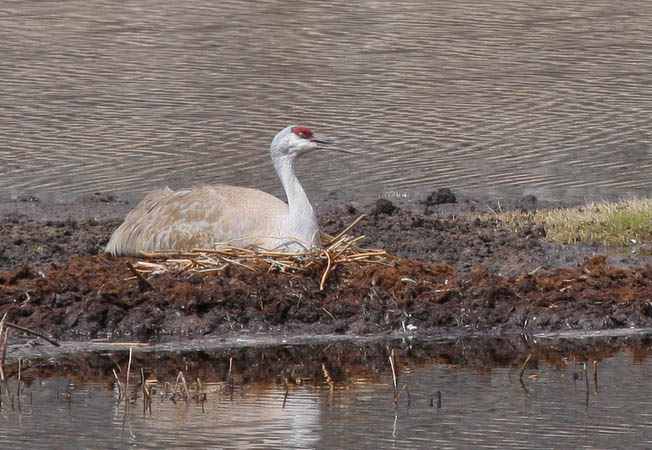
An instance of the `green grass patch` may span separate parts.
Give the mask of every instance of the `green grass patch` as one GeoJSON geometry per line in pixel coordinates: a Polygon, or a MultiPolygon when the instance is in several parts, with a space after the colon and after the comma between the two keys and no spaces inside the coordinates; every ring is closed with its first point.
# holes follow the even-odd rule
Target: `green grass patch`
{"type": "Polygon", "coordinates": [[[543,224],[548,238],[556,243],[573,244],[583,242],[599,242],[609,246],[626,246],[652,242],[652,199],[633,198],[616,202],[597,202],[574,208],[543,210],[532,212],[502,213],[497,215],[498,219],[510,228],[516,230],[533,223],[543,224]]]}

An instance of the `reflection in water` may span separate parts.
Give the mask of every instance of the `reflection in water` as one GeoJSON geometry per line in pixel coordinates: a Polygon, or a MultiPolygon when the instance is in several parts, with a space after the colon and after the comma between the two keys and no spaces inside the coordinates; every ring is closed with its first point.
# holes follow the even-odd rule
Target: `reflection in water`
{"type": "Polygon", "coordinates": [[[292,346],[174,352],[134,351],[128,410],[111,371],[121,369],[120,378],[124,383],[128,352],[111,350],[94,353],[25,358],[21,399],[16,398],[16,360],[7,365],[13,399],[7,398],[5,384],[1,405],[0,446],[24,444],[30,448],[113,448],[121,447],[188,448],[385,448],[392,445],[403,448],[466,447],[571,448],[581,446],[608,448],[648,447],[652,442],[652,406],[648,399],[652,348],[649,334],[622,338],[604,338],[575,341],[559,339],[541,340],[472,338],[453,341],[406,342],[386,341],[368,343],[342,342],[292,346]],[[394,405],[388,356],[393,349],[398,360],[398,386],[407,385],[394,405]],[[138,373],[142,367],[151,395],[151,403],[146,403],[138,373]],[[532,356],[519,383],[519,372],[528,355],[532,356]],[[598,361],[597,386],[593,374],[593,361],[598,361]],[[436,404],[436,391],[441,392],[441,409],[436,404]],[[185,374],[186,386],[177,378],[180,371],[185,374]],[[586,380],[582,364],[589,363],[586,380]]]}
{"type": "Polygon", "coordinates": [[[294,2],[232,0],[183,2],[178,0],[106,2],[101,0],[54,2],[4,2],[0,19],[0,84],[3,94],[0,122],[0,192],[50,191],[76,194],[104,190],[142,193],[165,184],[176,187],[208,182],[241,184],[282,194],[265,150],[273,134],[287,124],[302,122],[365,152],[365,157],[332,159],[315,153],[303,165],[301,178],[312,196],[340,189],[361,198],[390,192],[408,195],[447,186],[478,196],[531,193],[546,199],[615,197],[628,192],[649,195],[652,158],[649,118],[652,112],[652,38],[649,21],[652,3],[639,1],[543,2],[533,0],[432,2],[426,1],[294,2]]]}
{"type": "Polygon", "coordinates": [[[312,448],[317,442],[321,432],[319,403],[315,397],[314,391],[301,387],[290,391],[284,407],[284,392],[277,386],[237,388],[234,392],[216,391],[207,386],[207,400],[202,402],[194,399],[187,402],[180,397],[173,401],[168,396],[154,395],[150,410],[143,414],[142,396],[131,407],[125,417],[125,404],[114,399],[112,428],[119,429],[125,424],[134,443],[150,442],[167,448],[190,444],[198,448],[219,448],[223,447],[248,448],[274,447],[279,448],[312,448]]]}

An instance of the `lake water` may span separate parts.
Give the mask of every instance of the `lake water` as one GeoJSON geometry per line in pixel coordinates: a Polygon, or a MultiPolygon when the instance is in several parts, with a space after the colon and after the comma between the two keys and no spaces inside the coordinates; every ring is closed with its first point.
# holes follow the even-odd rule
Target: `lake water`
{"type": "MultiPolygon", "coordinates": [[[[38,348],[22,359],[24,384],[18,401],[14,376],[8,386],[15,399],[9,401],[5,384],[0,409],[0,448],[23,447],[32,449],[199,448],[543,448],[650,448],[652,444],[652,407],[649,376],[652,371],[652,333],[627,337],[584,338],[578,341],[550,338],[469,338],[457,340],[436,339],[425,341],[335,341],[301,345],[257,346],[200,345],[201,349],[168,351],[135,347],[131,369],[131,402],[127,410],[111,370],[115,368],[124,385],[129,351],[108,347],[92,353],[34,356],[38,348]],[[392,372],[388,357],[393,351],[398,369],[398,387],[403,389],[394,404],[392,372]],[[151,403],[145,403],[140,383],[140,369],[151,382],[151,403]],[[183,372],[192,398],[185,402],[178,372],[183,372]],[[520,383],[519,374],[527,354],[533,355],[520,383]]],[[[15,375],[17,362],[14,357],[5,370],[15,375]]]]}
{"type": "Polygon", "coordinates": [[[362,156],[315,154],[300,163],[300,179],[313,197],[339,191],[357,199],[391,196],[414,197],[444,186],[479,198],[531,194],[543,199],[611,199],[629,194],[650,195],[652,162],[652,3],[644,1],[543,2],[532,0],[434,2],[430,1],[288,2],[141,0],[5,1],[0,6],[0,91],[0,194],[57,193],[65,196],[106,190],[139,196],[159,185],[176,187],[219,182],[250,186],[283,195],[265,150],[274,134],[288,124],[301,123],[339,140],[341,145],[362,152],[362,156]]]}
{"type": "MultiPolygon", "coordinates": [[[[443,186],[479,198],[532,194],[542,199],[589,200],[652,194],[652,3],[644,1],[405,1],[313,2],[173,0],[69,1],[4,0],[0,6],[0,195],[39,194],[72,196],[101,190],[139,196],[155,187],[221,182],[255,187],[282,196],[266,150],[273,135],[290,123],[304,124],[362,155],[314,154],[299,163],[300,179],[312,196],[338,192],[357,200],[386,196],[417,197],[443,186]]],[[[150,410],[143,412],[143,395],[132,387],[133,402],[126,411],[111,369],[126,371],[126,352],[108,347],[92,354],[80,347],[68,354],[33,356],[44,350],[10,349],[9,383],[1,388],[0,447],[53,448],[456,448],[465,447],[652,448],[649,340],[632,346],[626,341],[600,341],[609,351],[594,353],[560,341],[541,358],[532,343],[491,340],[479,348],[475,342],[298,345],[187,350],[136,351],[132,385],[137,386],[139,370],[156,379],[150,410]],[[192,386],[201,379],[204,401],[173,399],[170,390],[181,370],[192,386]],[[392,345],[399,348],[400,386],[408,385],[394,405],[391,371],[385,354],[392,345]],[[25,366],[20,400],[16,396],[17,356],[25,366]],[[519,368],[530,351],[535,355],[520,384],[519,368]],[[594,360],[599,360],[599,390],[591,377],[594,360]],[[588,363],[588,396],[581,364],[588,363]],[[435,392],[442,393],[441,409],[436,407],[435,392]]]]}

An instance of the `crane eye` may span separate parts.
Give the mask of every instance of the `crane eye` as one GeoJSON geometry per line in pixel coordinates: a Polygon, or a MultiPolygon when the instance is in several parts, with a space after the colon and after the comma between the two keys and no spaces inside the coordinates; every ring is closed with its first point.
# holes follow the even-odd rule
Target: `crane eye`
{"type": "Polygon", "coordinates": [[[313,138],[313,134],[311,130],[307,127],[297,126],[292,129],[292,132],[301,138],[306,139],[311,139],[313,138]]]}

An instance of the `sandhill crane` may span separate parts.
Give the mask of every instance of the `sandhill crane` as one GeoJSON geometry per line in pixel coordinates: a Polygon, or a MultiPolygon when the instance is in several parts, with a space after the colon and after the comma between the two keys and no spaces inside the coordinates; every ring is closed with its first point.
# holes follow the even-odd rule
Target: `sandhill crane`
{"type": "Polygon", "coordinates": [[[242,247],[253,245],[269,250],[299,252],[321,245],[316,217],[312,206],[295,173],[295,158],[330,142],[317,139],[309,128],[301,126],[289,126],[277,134],[272,141],[270,148],[271,159],[287,196],[287,204],[274,196],[258,190],[225,185],[205,186],[175,192],[166,187],[150,193],[126,216],[125,220],[113,233],[106,247],[106,251],[114,255],[137,256],[140,251],[171,250],[188,251],[194,248],[214,248],[216,243],[226,243],[242,247]]]}

